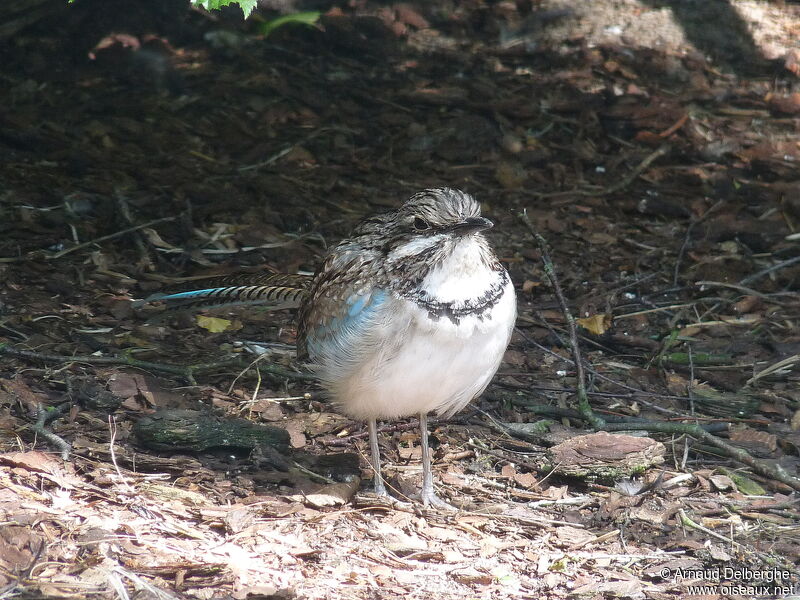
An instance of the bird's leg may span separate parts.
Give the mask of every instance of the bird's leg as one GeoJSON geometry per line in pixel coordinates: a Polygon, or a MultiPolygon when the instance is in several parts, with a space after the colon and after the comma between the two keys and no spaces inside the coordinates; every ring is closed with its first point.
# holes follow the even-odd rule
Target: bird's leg
{"type": "Polygon", "coordinates": [[[420,413],[421,450],[422,454],[423,478],[423,482],[421,492],[421,498],[424,505],[429,505],[446,510],[457,510],[457,509],[439,498],[435,493],[433,483],[433,479],[431,463],[431,457],[429,452],[428,435],[428,422],[427,413],[420,413]]]}
{"type": "Polygon", "coordinates": [[[374,474],[374,491],[376,495],[383,496],[388,495],[382,479],[381,469],[380,450],[378,444],[376,419],[373,418],[368,420],[369,435],[370,447],[372,459],[372,463],[374,474]]]}

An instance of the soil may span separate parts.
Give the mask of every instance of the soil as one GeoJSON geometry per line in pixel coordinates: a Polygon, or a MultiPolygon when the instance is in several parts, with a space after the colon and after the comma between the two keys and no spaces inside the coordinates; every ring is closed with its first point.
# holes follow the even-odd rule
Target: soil
{"type": "Polygon", "coordinates": [[[236,6],[210,14],[181,2],[30,1],[0,28],[0,501],[0,598],[586,598],[783,597],[800,593],[800,460],[800,233],[800,88],[800,5],[788,2],[657,0],[380,2],[267,2],[245,22],[236,6]],[[420,440],[416,422],[386,422],[380,429],[385,475],[397,504],[371,497],[366,427],[335,412],[295,356],[293,311],[248,306],[169,314],[131,301],[186,284],[187,278],[247,272],[313,273],[327,247],[346,235],[360,218],[395,206],[420,188],[454,186],[473,194],[495,226],[488,234],[517,286],[520,318],[504,362],[488,391],[457,417],[432,424],[437,493],[460,510],[449,512],[420,505],[420,440]],[[190,449],[149,448],[134,434],[137,421],[170,411],[205,411],[211,419],[242,418],[288,431],[290,450],[233,443],[190,449]],[[593,430],[575,395],[583,382],[572,358],[579,343],[593,415],[640,430],[612,442],[593,430]],[[574,343],[533,232],[545,237],[569,311],[579,321],[574,343]],[[282,13],[320,9],[317,25],[283,25],[264,38],[259,27],[282,13]],[[636,461],[631,435],[645,436],[646,460],[636,461]],[[712,439],[679,427],[667,432],[666,424],[702,424],[712,439]]]}

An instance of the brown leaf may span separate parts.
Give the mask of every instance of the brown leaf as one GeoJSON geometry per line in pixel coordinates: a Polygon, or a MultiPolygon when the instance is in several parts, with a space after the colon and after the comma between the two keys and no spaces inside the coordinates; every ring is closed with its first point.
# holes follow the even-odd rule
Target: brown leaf
{"type": "Polygon", "coordinates": [[[519,163],[500,162],[495,169],[495,178],[501,186],[507,189],[517,189],[521,187],[527,179],[528,175],[524,168],[519,163]]]}
{"type": "Polygon", "coordinates": [[[21,377],[18,376],[13,379],[0,379],[0,389],[8,394],[28,411],[33,412],[38,411],[38,405],[46,399],[41,395],[37,395],[27,384],[21,377]]]}
{"type": "Polygon", "coordinates": [[[771,453],[775,452],[777,448],[777,436],[766,432],[758,431],[748,428],[731,430],[730,435],[730,440],[740,445],[744,445],[750,448],[754,448],[758,447],[771,453]]]}
{"type": "Polygon", "coordinates": [[[771,110],[779,114],[792,115],[800,113],[800,93],[796,92],[785,96],[781,96],[773,94],[769,94],[766,99],[768,105],[771,110]]]}
{"type": "Polygon", "coordinates": [[[304,496],[295,495],[290,499],[302,501],[306,504],[316,508],[321,508],[331,506],[340,506],[349,502],[360,486],[360,479],[356,478],[355,480],[344,483],[327,484],[319,488],[315,491],[304,496]]]}
{"type": "Polygon", "coordinates": [[[580,596],[591,595],[597,597],[640,597],[644,595],[644,584],[636,580],[629,580],[625,581],[612,581],[594,582],[581,586],[576,587],[571,590],[571,594],[580,596]]]}
{"type": "Polygon", "coordinates": [[[43,452],[37,451],[31,451],[29,452],[11,452],[0,455],[0,463],[15,467],[21,467],[31,471],[53,474],[62,471],[60,461],[49,455],[43,452]]]}
{"type": "Polygon", "coordinates": [[[309,436],[314,437],[341,429],[350,422],[345,416],[335,413],[323,412],[321,413],[299,413],[293,416],[293,421],[296,421],[302,425],[301,430],[309,436]]]}
{"type": "Polygon", "coordinates": [[[526,354],[516,350],[510,349],[505,352],[503,359],[503,362],[507,364],[519,367],[525,366],[527,358],[526,354]]]}
{"type": "Polygon", "coordinates": [[[565,485],[558,487],[552,486],[542,492],[542,496],[547,499],[558,501],[559,500],[563,500],[568,497],[569,493],[569,488],[565,485]]]}
{"type": "Polygon", "coordinates": [[[594,245],[606,245],[618,243],[618,239],[616,237],[604,232],[594,232],[596,233],[591,233],[588,237],[589,242],[594,245]]]}
{"type": "Polygon", "coordinates": [[[797,410],[793,415],[790,424],[792,431],[800,431],[800,410],[797,410]]]}
{"type": "Polygon", "coordinates": [[[650,131],[642,130],[637,133],[635,137],[635,141],[651,146],[658,146],[664,143],[664,139],[656,133],[650,131]]]}
{"type": "Polygon", "coordinates": [[[312,165],[317,163],[315,156],[309,151],[301,146],[295,146],[283,157],[286,162],[293,163],[300,163],[312,165]]]}
{"type": "Polygon", "coordinates": [[[689,383],[687,379],[676,373],[666,373],[666,382],[667,388],[670,394],[678,396],[682,396],[686,394],[689,383]]]}
{"type": "Polygon", "coordinates": [[[601,335],[605,333],[611,325],[612,321],[611,315],[607,314],[596,314],[588,317],[576,319],[576,323],[593,334],[597,335],[601,335]]]}
{"type": "Polygon", "coordinates": [[[394,5],[395,12],[398,20],[405,24],[410,25],[418,29],[425,29],[430,27],[429,22],[413,7],[409,4],[403,3],[394,5]]]}
{"type": "Polygon", "coordinates": [[[788,51],[784,57],[784,67],[789,71],[795,75],[800,77],[800,49],[794,48],[788,51]]]}
{"type": "Polygon", "coordinates": [[[757,296],[749,295],[742,298],[742,299],[733,304],[732,309],[738,313],[751,313],[763,304],[762,300],[757,296]]]}
{"type": "Polygon", "coordinates": [[[584,544],[593,540],[596,536],[592,533],[584,529],[568,526],[564,526],[556,528],[556,539],[571,546],[577,544],[584,544]]]}
{"type": "Polygon", "coordinates": [[[529,293],[541,286],[542,282],[540,281],[524,280],[522,288],[523,293],[529,293]]]}
{"type": "Polygon", "coordinates": [[[556,215],[552,215],[544,218],[543,223],[547,230],[553,233],[561,233],[565,232],[569,224],[562,218],[557,217],[556,215]]]}
{"type": "Polygon", "coordinates": [[[307,443],[307,439],[304,430],[303,424],[297,420],[286,421],[284,426],[290,437],[290,446],[296,449],[304,447],[307,443]]]}
{"type": "Polygon", "coordinates": [[[724,491],[731,490],[735,488],[734,484],[730,477],[724,475],[719,475],[717,474],[709,476],[709,480],[717,491],[724,491]]]}
{"type": "Polygon", "coordinates": [[[538,486],[538,482],[536,476],[532,473],[519,473],[514,476],[514,480],[518,486],[528,489],[534,489],[538,486]]]}

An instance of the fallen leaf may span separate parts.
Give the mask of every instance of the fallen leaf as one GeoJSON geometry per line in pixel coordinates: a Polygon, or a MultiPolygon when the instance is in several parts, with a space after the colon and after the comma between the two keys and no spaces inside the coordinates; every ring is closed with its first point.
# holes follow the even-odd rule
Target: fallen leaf
{"type": "Polygon", "coordinates": [[[523,293],[529,293],[540,286],[541,286],[541,282],[539,281],[525,280],[523,284],[522,289],[523,293]]]}
{"type": "Polygon", "coordinates": [[[219,333],[227,330],[232,326],[232,321],[225,319],[215,317],[211,317],[202,315],[197,315],[197,322],[200,327],[212,333],[219,333]]]}
{"type": "Polygon", "coordinates": [[[769,108],[776,113],[790,115],[797,114],[800,110],[800,93],[796,92],[788,95],[781,95],[769,94],[766,99],[769,108]]]}
{"type": "Polygon", "coordinates": [[[303,423],[295,420],[285,422],[285,428],[290,437],[290,446],[295,449],[304,447],[307,443],[307,439],[303,431],[304,427],[303,423]]]}
{"type": "Polygon", "coordinates": [[[795,48],[788,51],[784,58],[784,67],[789,71],[795,75],[800,77],[800,50],[795,48]]]}
{"type": "Polygon", "coordinates": [[[580,318],[576,320],[579,325],[595,335],[602,335],[607,331],[611,324],[611,315],[603,313],[605,314],[597,314],[584,318],[580,318]]]}
{"type": "Polygon", "coordinates": [[[508,189],[517,189],[521,187],[528,177],[528,174],[522,165],[517,163],[505,162],[500,162],[495,169],[495,178],[502,187],[508,189]]]}
{"type": "Polygon", "coordinates": [[[304,496],[298,495],[291,496],[290,499],[301,501],[308,505],[318,508],[343,505],[349,501],[358,489],[360,485],[360,479],[356,478],[355,480],[349,482],[324,485],[315,491],[304,496]]]}
{"type": "Polygon", "coordinates": [[[790,426],[793,431],[797,431],[800,430],[800,410],[799,410],[794,413],[794,414],[791,420],[790,425],[790,426]]]}
{"type": "Polygon", "coordinates": [[[142,228],[142,234],[146,237],[148,242],[155,247],[172,250],[177,248],[164,240],[157,231],[152,228],[142,228]]]}
{"type": "Polygon", "coordinates": [[[514,480],[521,488],[531,489],[537,486],[537,479],[535,475],[531,473],[525,473],[519,474],[519,473],[514,476],[514,480]]]}
{"type": "Polygon", "coordinates": [[[33,471],[51,474],[55,474],[62,471],[61,465],[59,461],[46,453],[38,451],[31,451],[27,452],[10,452],[0,455],[0,463],[33,471]]]}
{"type": "Polygon", "coordinates": [[[594,245],[608,245],[613,244],[618,242],[618,239],[614,236],[611,235],[604,232],[597,232],[589,234],[588,238],[589,242],[594,245]]]}
{"type": "Polygon", "coordinates": [[[724,491],[732,489],[734,486],[733,481],[728,477],[724,475],[713,475],[709,477],[709,480],[717,491],[724,491]]]}

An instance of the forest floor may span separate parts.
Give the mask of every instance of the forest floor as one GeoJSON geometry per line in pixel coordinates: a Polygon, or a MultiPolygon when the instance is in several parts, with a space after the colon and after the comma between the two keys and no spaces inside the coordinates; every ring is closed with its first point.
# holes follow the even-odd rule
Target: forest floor
{"type": "MultiPolygon", "coordinates": [[[[0,437],[0,598],[608,598],[767,598],[800,595],[800,328],[800,90],[800,5],[775,1],[660,2],[649,0],[387,3],[356,0],[326,11],[316,26],[286,25],[264,39],[257,26],[275,15],[267,10],[243,23],[237,9],[208,15],[177,2],[47,2],[32,26],[0,29],[0,437]],[[371,500],[365,427],[336,413],[295,357],[293,313],[251,307],[159,316],[130,302],[193,277],[251,270],[312,273],[323,254],[364,216],[396,206],[419,188],[453,186],[472,193],[495,224],[489,235],[516,284],[520,308],[517,328],[498,375],[482,398],[451,420],[433,422],[437,491],[460,511],[427,510],[413,497],[420,484],[419,436],[414,421],[383,424],[380,435],[388,483],[401,503],[391,506],[371,500]],[[540,250],[521,212],[547,240],[571,312],[578,318],[591,406],[599,417],[640,422],[644,442],[665,454],[627,483],[620,475],[590,478],[564,467],[554,447],[582,443],[589,456],[599,439],[575,410],[578,381],[564,316],[542,267],[540,250]],[[287,430],[291,449],[277,454],[237,443],[155,451],[135,435],[135,422],[167,409],[191,409],[220,424],[234,416],[287,430]],[[665,423],[699,423],[714,439],[679,432],[656,432],[665,423]],[[253,346],[267,350],[254,365],[253,346]]],[[[637,438],[618,437],[620,449],[637,438]]]]}

